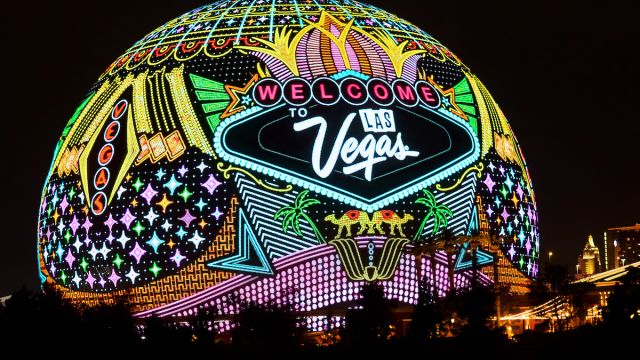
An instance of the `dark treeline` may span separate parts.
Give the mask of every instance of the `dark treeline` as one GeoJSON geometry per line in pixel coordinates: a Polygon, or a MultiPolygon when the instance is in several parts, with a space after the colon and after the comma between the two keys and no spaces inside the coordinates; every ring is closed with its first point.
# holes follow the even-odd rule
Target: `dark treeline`
{"type": "Polygon", "coordinates": [[[507,339],[504,327],[496,328],[490,318],[495,315],[497,289],[477,287],[443,297],[436,297],[434,289],[425,282],[420,285],[418,305],[414,306],[410,324],[402,334],[394,312],[399,304],[385,298],[383,286],[373,283],[361,287],[361,298],[346,312],[343,326],[328,326],[324,331],[309,332],[305,319],[297,314],[293,303],[277,303],[258,304],[233,298],[234,315],[222,314],[215,308],[202,309],[189,319],[159,318],[138,319],[132,316],[131,307],[126,298],[119,299],[115,304],[86,307],[74,306],[53,289],[35,292],[23,289],[15,293],[0,309],[0,347],[5,353],[42,354],[55,354],[68,357],[129,355],[207,355],[211,356],[297,354],[310,358],[350,354],[371,355],[375,358],[419,354],[426,356],[522,358],[526,359],[549,358],[571,355],[619,352],[634,343],[640,333],[640,273],[633,268],[608,297],[608,306],[602,308],[602,322],[569,327],[569,319],[584,316],[583,299],[591,289],[570,283],[568,272],[560,266],[547,266],[539,280],[532,286],[531,299],[539,303],[556,296],[567,296],[574,309],[565,322],[545,323],[537,329],[528,331],[512,339],[507,339]],[[219,332],[213,324],[227,319],[232,325],[231,331],[219,332]],[[552,325],[556,331],[552,333],[546,332],[552,325]]]}

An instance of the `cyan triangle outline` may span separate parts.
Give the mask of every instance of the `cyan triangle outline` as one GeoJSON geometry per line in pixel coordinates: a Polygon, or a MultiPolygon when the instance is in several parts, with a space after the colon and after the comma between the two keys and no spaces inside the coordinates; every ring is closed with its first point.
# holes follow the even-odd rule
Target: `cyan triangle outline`
{"type": "Polygon", "coordinates": [[[235,272],[240,272],[264,275],[274,275],[274,272],[268,259],[258,241],[246,217],[242,208],[238,208],[238,232],[236,244],[237,254],[226,256],[208,263],[207,266],[211,268],[235,272]],[[247,264],[246,262],[251,259],[251,252],[249,246],[251,247],[258,258],[260,266],[247,264]]]}
{"type": "Polygon", "coordinates": [[[469,225],[468,226],[467,236],[470,236],[474,231],[478,231],[479,229],[478,222],[479,224],[478,218],[477,207],[473,205],[472,209],[473,208],[469,225]]]}
{"type": "MultiPolygon", "coordinates": [[[[468,247],[468,243],[464,243],[461,247],[459,254],[457,257],[454,269],[456,271],[468,269],[472,267],[472,258],[465,260],[466,251],[468,247]]],[[[477,263],[478,266],[483,266],[491,263],[495,260],[492,255],[478,248],[476,249],[477,263]]]]}

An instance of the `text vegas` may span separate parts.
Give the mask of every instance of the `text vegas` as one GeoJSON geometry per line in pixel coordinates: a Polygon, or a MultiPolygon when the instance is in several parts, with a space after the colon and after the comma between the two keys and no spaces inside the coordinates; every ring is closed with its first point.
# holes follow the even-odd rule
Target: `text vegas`
{"type": "Polygon", "coordinates": [[[425,81],[420,81],[413,85],[400,79],[390,83],[374,77],[365,83],[357,78],[346,78],[339,82],[327,77],[322,77],[310,83],[300,78],[293,78],[283,84],[271,78],[264,79],[257,83],[253,90],[253,98],[258,105],[268,108],[284,103],[293,106],[289,109],[292,118],[297,119],[292,124],[294,132],[316,131],[311,154],[311,163],[316,174],[322,178],[328,177],[337,167],[341,167],[340,171],[346,175],[363,171],[366,181],[372,181],[374,165],[387,161],[403,162],[408,158],[418,157],[421,153],[412,150],[410,145],[403,142],[402,133],[396,129],[396,124],[392,110],[380,108],[374,109],[372,105],[386,106],[397,105],[412,107],[421,103],[430,108],[437,108],[440,104],[440,98],[437,91],[425,81]],[[311,116],[304,106],[312,101],[317,104],[330,106],[342,101],[354,107],[353,111],[342,113],[332,112],[329,107],[319,115],[311,116]],[[339,129],[334,139],[326,139],[327,127],[338,123],[339,129]],[[360,128],[360,136],[347,136],[360,128]],[[357,108],[368,102],[367,108],[357,108]],[[360,118],[360,122],[354,120],[358,114],[360,118]]]}

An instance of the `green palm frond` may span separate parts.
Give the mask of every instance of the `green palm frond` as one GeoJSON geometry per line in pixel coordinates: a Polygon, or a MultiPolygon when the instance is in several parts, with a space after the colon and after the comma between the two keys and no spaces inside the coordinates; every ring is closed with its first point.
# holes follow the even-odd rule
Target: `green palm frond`
{"type": "Polygon", "coordinates": [[[288,229],[291,224],[295,224],[297,221],[298,223],[295,212],[291,212],[293,213],[287,213],[283,219],[282,226],[283,231],[285,234],[288,233],[288,229]]]}
{"type": "Polygon", "coordinates": [[[316,199],[314,199],[310,198],[312,199],[307,199],[301,202],[299,207],[300,209],[304,209],[310,206],[320,204],[320,201],[316,199]]]}
{"type": "Polygon", "coordinates": [[[304,190],[298,194],[294,202],[294,207],[297,208],[301,208],[301,203],[304,202],[308,195],[309,191],[310,190],[304,190]]]}
{"type": "Polygon", "coordinates": [[[286,216],[286,213],[291,212],[295,213],[295,208],[291,206],[284,206],[275,213],[273,218],[275,220],[283,216],[286,216]]]}
{"type": "Polygon", "coordinates": [[[434,195],[429,191],[425,189],[423,189],[423,193],[425,197],[418,198],[415,202],[416,203],[424,205],[428,207],[432,207],[436,206],[436,200],[434,195]]]}
{"type": "Polygon", "coordinates": [[[296,234],[299,236],[303,236],[303,234],[300,228],[300,222],[298,217],[296,217],[296,221],[293,222],[292,225],[293,230],[295,234],[296,234]]]}
{"type": "Polygon", "coordinates": [[[428,200],[424,198],[418,198],[415,202],[415,203],[424,205],[428,207],[432,206],[429,202],[428,204],[428,200]]]}
{"type": "Polygon", "coordinates": [[[438,205],[435,197],[433,193],[426,189],[422,189],[424,196],[415,200],[415,203],[427,206],[428,212],[421,223],[414,237],[414,241],[420,238],[429,218],[433,216],[433,226],[432,235],[437,234],[441,228],[446,228],[448,224],[448,218],[453,215],[452,211],[445,205],[438,205]]]}
{"type": "Polygon", "coordinates": [[[274,219],[282,218],[282,228],[284,233],[286,234],[290,227],[297,236],[303,236],[300,226],[300,218],[302,217],[308,222],[317,238],[319,243],[324,243],[325,241],[311,218],[306,214],[304,210],[309,207],[315,205],[320,204],[319,200],[312,198],[308,198],[309,190],[304,190],[297,195],[293,206],[285,206],[278,210],[274,215],[274,219]]]}
{"type": "Polygon", "coordinates": [[[454,214],[452,212],[447,206],[443,205],[439,205],[435,208],[435,212],[444,215],[442,216],[450,217],[454,214]]]}
{"type": "Polygon", "coordinates": [[[434,206],[436,205],[436,200],[434,194],[429,191],[430,190],[424,189],[422,191],[426,198],[428,202],[434,206]]]}
{"type": "Polygon", "coordinates": [[[446,228],[448,224],[448,218],[453,215],[451,210],[447,207],[443,205],[438,205],[434,210],[433,215],[434,213],[434,225],[433,234],[435,234],[442,228],[446,228]]]}

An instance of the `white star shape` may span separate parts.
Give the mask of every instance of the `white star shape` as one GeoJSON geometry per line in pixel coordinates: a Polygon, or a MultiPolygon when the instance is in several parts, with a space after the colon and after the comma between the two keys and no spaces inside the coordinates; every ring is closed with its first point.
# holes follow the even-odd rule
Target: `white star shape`
{"type": "Polygon", "coordinates": [[[135,283],[135,279],[139,276],[139,272],[138,274],[133,268],[133,266],[131,266],[129,271],[125,276],[129,278],[131,280],[132,284],[135,283]]]}
{"type": "Polygon", "coordinates": [[[103,256],[105,260],[107,256],[107,255],[111,250],[107,248],[107,244],[105,243],[103,243],[103,247],[99,250],[99,254],[100,252],[103,256]]]}
{"type": "Polygon", "coordinates": [[[195,233],[195,234],[189,239],[186,241],[192,242],[197,250],[198,247],[199,249],[199,244],[206,239],[199,236],[197,229],[195,233]]]}
{"type": "Polygon", "coordinates": [[[76,288],[77,287],[81,286],[79,284],[81,280],[81,278],[79,277],[77,272],[75,272],[75,274],[73,278],[72,277],[72,281],[76,284],[76,288]]]}
{"type": "Polygon", "coordinates": [[[60,220],[57,227],[60,233],[61,235],[65,226],[63,221],[61,218],[60,220]]]}
{"type": "Polygon", "coordinates": [[[95,244],[92,244],[92,249],[88,252],[92,257],[94,261],[98,253],[100,253],[100,251],[99,251],[95,248],[95,244]]]}
{"type": "Polygon", "coordinates": [[[153,208],[150,208],[148,213],[143,217],[146,218],[148,220],[150,225],[153,225],[154,220],[160,216],[154,212],[153,208]]]}
{"type": "Polygon", "coordinates": [[[167,221],[169,220],[165,220],[165,221],[161,226],[165,231],[166,232],[170,231],[168,230],[173,226],[167,221]]]}
{"type": "Polygon", "coordinates": [[[219,218],[223,215],[225,214],[221,212],[220,211],[218,207],[216,207],[215,212],[211,214],[217,219],[215,220],[219,220],[219,218]]]}
{"type": "Polygon", "coordinates": [[[76,249],[78,253],[79,251],[80,246],[82,246],[82,242],[79,241],[78,236],[75,237],[75,243],[74,241],[73,245],[76,249]]]}
{"type": "Polygon", "coordinates": [[[123,249],[124,249],[126,244],[126,243],[131,239],[126,236],[124,230],[121,235],[118,239],[115,240],[120,243],[121,243],[123,249]]]}
{"type": "Polygon", "coordinates": [[[127,189],[123,186],[119,188],[117,192],[117,198],[119,201],[123,193],[127,191],[127,189]]]}
{"type": "Polygon", "coordinates": [[[180,253],[179,249],[176,249],[175,255],[169,258],[175,262],[177,267],[180,267],[180,262],[187,258],[181,254],[180,253]]]}
{"type": "Polygon", "coordinates": [[[201,162],[196,168],[200,170],[201,172],[202,173],[203,173],[205,169],[209,167],[208,165],[204,164],[205,163],[201,161],[201,162]]]}

